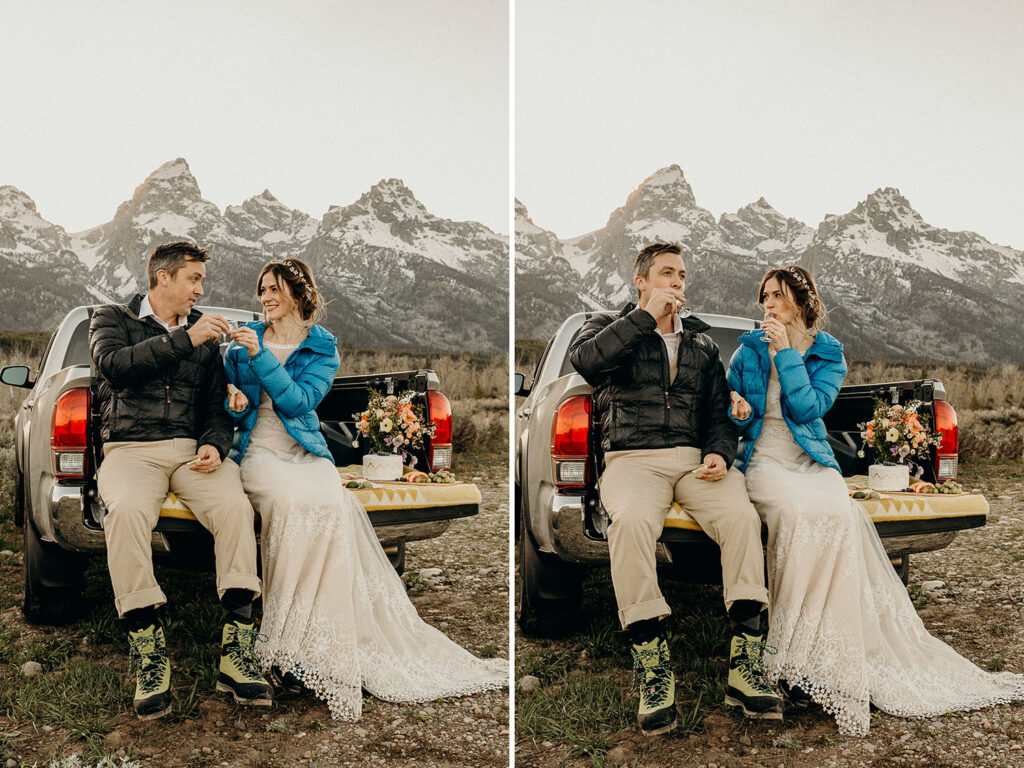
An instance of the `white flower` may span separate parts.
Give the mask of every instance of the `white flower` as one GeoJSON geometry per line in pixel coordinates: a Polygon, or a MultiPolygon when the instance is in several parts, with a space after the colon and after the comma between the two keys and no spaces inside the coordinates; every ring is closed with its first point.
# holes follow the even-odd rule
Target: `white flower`
{"type": "Polygon", "coordinates": [[[380,431],[384,433],[388,433],[392,431],[394,424],[390,418],[386,418],[381,421],[380,426],[380,431]]]}
{"type": "Polygon", "coordinates": [[[863,450],[859,450],[857,453],[858,457],[863,458],[864,458],[865,454],[863,450]]]}
{"type": "Polygon", "coordinates": [[[897,428],[893,427],[887,430],[885,437],[887,442],[896,442],[899,438],[899,432],[897,428]]]}

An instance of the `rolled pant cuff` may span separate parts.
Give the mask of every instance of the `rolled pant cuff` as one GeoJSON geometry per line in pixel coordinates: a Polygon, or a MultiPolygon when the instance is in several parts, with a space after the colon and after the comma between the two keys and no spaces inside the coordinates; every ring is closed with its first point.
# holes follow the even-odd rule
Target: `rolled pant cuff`
{"type": "Polygon", "coordinates": [[[254,598],[261,596],[261,582],[259,578],[253,574],[241,572],[233,572],[217,577],[217,586],[218,598],[222,598],[227,589],[244,589],[253,592],[254,598]]]}
{"type": "Polygon", "coordinates": [[[765,586],[758,584],[741,583],[728,586],[724,588],[724,595],[726,610],[729,610],[734,602],[738,600],[749,600],[761,603],[766,609],[769,603],[768,592],[765,586]]]}
{"type": "Polygon", "coordinates": [[[659,598],[627,606],[619,610],[619,617],[623,629],[636,622],[648,619],[665,617],[670,614],[671,610],[664,598],[659,598]]]}
{"type": "Polygon", "coordinates": [[[119,618],[123,618],[128,611],[149,607],[158,607],[166,603],[166,598],[160,587],[156,586],[119,596],[115,596],[115,605],[119,618]]]}

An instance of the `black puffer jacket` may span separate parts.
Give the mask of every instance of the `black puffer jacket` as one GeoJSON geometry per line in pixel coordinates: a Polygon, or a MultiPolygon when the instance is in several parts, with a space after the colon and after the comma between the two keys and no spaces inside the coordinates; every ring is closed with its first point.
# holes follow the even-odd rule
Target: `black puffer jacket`
{"type": "Polygon", "coordinates": [[[594,403],[601,422],[603,450],[651,449],[684,446],[699,447],[703,455],[718,453],[730,467],[737,453],[737,429],[728,417],[729,392],[717,345],[704,333],[710,326],[694,317],[683,320],[683,331],[678,353],[678,370],[674,381],[669,382],[669,360],[654,318],[646,311],[629,303],[618,316],[603,314],[589,318],[570,343],[570,362],[593,388],[594,403]]]}
{"type": "MultiPolygon", "coordinates": [[[[218,344],[214,339],[194,348],[185,328],[177,327],[168,332],[152,316],[140,321],[138,315],[143,296],[137,294],[128,305],[104,305],[94,312],[90,326],[90,349],[98,379],[98,398],[102,418],[101,435],[103,441],[152,441],[179,437],[196,439],[198,446],[208,444],[216,447],[222,459],[227,455],[233,441],[233,422],[224,407],[226,378],[218,344]]],[[[188,318],[189,327],[201,317],[201,312],[193,309],[188,318]]]]}

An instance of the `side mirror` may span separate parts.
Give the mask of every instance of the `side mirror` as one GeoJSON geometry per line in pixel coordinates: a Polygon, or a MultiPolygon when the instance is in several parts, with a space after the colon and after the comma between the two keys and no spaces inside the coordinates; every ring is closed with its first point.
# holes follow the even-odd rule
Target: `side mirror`
{"type": "Polygon", "coordinates": [[[29,380],[30,370],[28,366],[19,366],[6,366],[0,369],[0,382],[16,387],[23,388],[30,388],[35,384],[29,380]]]}
{"type": "Polygon", "coordinates": [[[525,375],[521,373],[516,373],[514,380],[515,385],[514,394],[517,396],[528,396],[532,390],[525,388],[525,375]]]}

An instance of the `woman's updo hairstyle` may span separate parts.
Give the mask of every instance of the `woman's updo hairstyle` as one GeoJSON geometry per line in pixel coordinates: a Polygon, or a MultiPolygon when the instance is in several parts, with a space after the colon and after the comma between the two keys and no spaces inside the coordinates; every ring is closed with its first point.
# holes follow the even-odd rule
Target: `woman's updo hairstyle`
{"type": "Polygon", "coordinates": [[[296,300],[301,321],[309,326],[315,323],[322,317],[325,307],[325,302],[315,283],[312,273],[307,264],[296,257],[269,262],[261,269],[257,281],[257,297],[261,296],[261,287],[264,276],[268,273],[273,274],[278,285],[287,284],[292,297],[296,300]]]}
{"type": "Polygon", "coordinates": [[[757,303],[762,309],[765,296],[765,284],[773,277],[779,282],[784,301],[799,312],[807,329],[816,332],[822,328],[827,317],[827,310],[820,297],[814,278],[805,268],[795,265],[787,265],[770,269],[762,278],[758,290],[757,303]]]}

